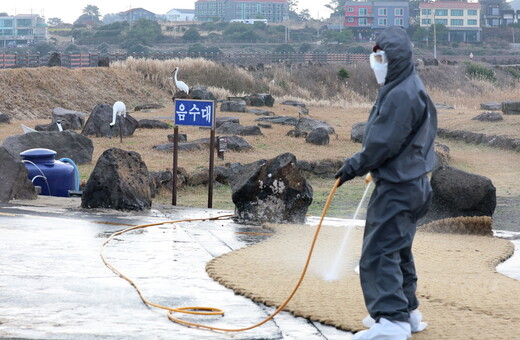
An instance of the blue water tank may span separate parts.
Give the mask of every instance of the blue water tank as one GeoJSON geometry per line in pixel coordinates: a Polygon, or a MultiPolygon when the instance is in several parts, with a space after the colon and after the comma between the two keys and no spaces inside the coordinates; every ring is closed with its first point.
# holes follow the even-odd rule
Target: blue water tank
{"type": "Polygon", "coordinates": [[[40,186],[42,195],[56,196],[65,197],[69,197],[69,190],[75,190],[75,171],[72,165],[59,161],[55,160],[56,152],[49,149],[37,148],[24,151],[20,155],[28,171],[29,180],[36,186],[40,186]]]}

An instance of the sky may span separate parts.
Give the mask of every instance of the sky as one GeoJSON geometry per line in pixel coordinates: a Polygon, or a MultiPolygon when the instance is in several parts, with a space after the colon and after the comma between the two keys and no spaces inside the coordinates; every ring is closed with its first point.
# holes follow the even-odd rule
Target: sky
{"type": "MultiPolygon", "coordinates": [[[[2,0],[0,6],[0,12],[5,12],[9,15],[22,14],[37,14],[45,16],[46,19],[57,17],[68,23],[72,23],[82,14],[82,10],[88,5],[93,5],[98,6],[101,16],[111,13],[116,13],[133,8],[143,8],[157,14],[164,14],[173,8],[186,9],[194,9],[195,0],[106,0],[102,1],[98,0],[78,1],[50,0],[22,0],[12,1],[2,0]]],[[[329,16],[330,12],[325,6],[329,1],[306,0],[298,0],[300,11],[307,8],[313,18],[324,18],[329,16]]]]}

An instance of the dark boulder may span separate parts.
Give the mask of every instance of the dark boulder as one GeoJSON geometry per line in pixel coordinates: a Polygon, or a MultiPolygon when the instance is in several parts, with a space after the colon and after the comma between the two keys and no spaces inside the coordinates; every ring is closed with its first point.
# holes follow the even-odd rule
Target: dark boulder
{"type": "Polygon", "coordinates": [[[487,103],[481,103],[480,106],[481,109],[491,111],[496,111],[501,110],[501,103],[499,102],[489,102],[487,103]]]}
{"type": "Polygon", "coordinates": [[[498,112],[494,111],[487,111],[471,119],[474,120],[483,121],[487,122],[491,122],[500,121],[504,119],[502,115],[498,112]]]}
{"type": "Polygon", "coordinates": [[[48,67],[52,67],[61,66],[62,64],[61,57],[61,53],[57,52],[53,52],[50,56],[47,65],[48,67]]]}
{"type": "Polygon", "coordinates": [[[65,121],[59,121],[57,122],[52,122],[48,124],[40,124],[35,126],[35,130],[38,131],[60,131],[58,124],[60,124],[63,132],[63,130],[71,130],[71,127],[69,122],[65,121]]]}
{"type": "Polygon", "coordinates": [[[67,131],[57,132],[53,131],[31,132],[23,134],[11,136],[4,140],[3,145],[12,156],[21,160],[20,153],[29,149],[40,148],[44,148],[56,151],[56,159],[65,158],[70,158],[77,164],[91,163],[94,147],[92,141],[87,137],[69,130],[67,131]]]}
{"type": "Polygon", "coordinates": [[[223,112],[246,112],[246,102],[244,101],[223,101],[220,110],[223,112]]]}
{"type": "Polygon", "coordinates": [[[351,140],[354,142],[358,143],[362,143],[364,136],[365,130],[367,123],[368,122],[360,122],[353,125],[351,131],[351,140]]]}
{"type": "Polygon", "coordinates": [[[145,129],[170,129],[171,127],[170,125],[165,122],[159,120],[147,119],[142,119],[138,121],[138,128],[145,129]]]}
{"type": "Polygon", "coordinates": [[[10,122],[11,121],[9,116],[8,115],[4,113],[0,113],[0,124],[9,124],[10,122]]]}
{"type": "Polygon", "coordinates": [[[81,133],[86,136],[90,136],[93,135],[97,137],[120,136],[120,121],[121,123],[122,136],[128,136],[133,135],[134,131],[138,127],[138,123],[136,119],[132,117],[127,113],[126,117],[120,116],[117,117],[115,125],[110,130],[110,123],[112,122],[113,112],[112,106],[107,104],[97,104],[94,108],[81,133]]]}
{"type": "Polygon", "coordinates": [[[310,132],[318,128],[325,128],[328,134],[334,134],[335,132],[334,128],[327,123],[323,121],[305,117],[301,117],[298,121],[296,125],[296,128],[301,131],[305,131],[310,132]]]}
{"type": "Polygon", "coordinates": [[[262,160],[233,169],[234,175],[231,181],[232,191],[232,199],[235,205],[238,222],[252,224],[261,224],[266,222],[275,223],[304,223],[308,208],[312,201],[313,193],[312,188],[308,182],[301,174],[296,167],[297,161],[295,156],[288,152],[270,160],[262,160]]]}
{"type": "Polygon", "coordinates": [[[309,143],[317,145],[327,145],[330,143],[330,139],[329,134],[327,129],[322,127],[320,127],[313,130],[307,135],[306,139],[305,139],[307,143],[309,143]]]}
{"type": "Polygon", "coordinates": [[[272,107],[274,105],[275,99],[269,94],[251,94],[251,95],[244,98],[248,106],[253,106],[257,107],[266,106],[272,107]]]}
{"type": "Polygon", "coordinates": [[[140,210],[149,209],[151,206],[150,176],[146,165],[143,161],[138,153],[115,148],[112,148],[107,150],[100,156],[92,173],[91,174],[83,191],[81,207],[89,209],[94,208],[103,208],[121,210],[140,210]]]}
{"type": "Polygon", "coordinates": [[[57,107],[52,110],[51,118],[51,122],[54,123],[61,120],[63,126],[63,121],[69,122],[70,129],[74,130],[78,130],[82,128],[85,123],[85,118],[89,114],[72,110],[68,110],[60,107],[57,107]]]}
{"type": "Polygon", "coordinates": [[[504,101],[503,103],[502,101],[502,106],[501,108],[502,112],[506,115],[519,115],[520,113],[520,101],[504,101]]]}
{"type": "Polygon", "coordinates": [[[205,100],[216,100],[216,98],[213,94],[212,92],[208,91],[206,87],[198,86],[196,86],[190,90],[190,95],[192,99],[205,100]]]}
{"type": "Polygon", "coordinates": [[[159,104],[143,104],[141,105],[135,106],[134,111],[140,111],[154,109],[160,109],[164,108],[164,106],[159,104]]]}
{"type": "Polygon", "coordinates": [[[265,117],[261,117],[256,119],[256,121],[264,122],[268,122],[274,124],[289,125],[296,126],[298,123],[298,119],[294,117],[290,116],[267,116],[265,117]]]}
{"type": "Polygon", "coordinates": [[[37,195],[34,186],[28,178],[28,172],[24,164],[19,160],[13,157],[4,147],[0,147],[0,184],[0,203],[6,203],[13,199],[36,199],[37,195]]]}
{"type": "Polygon", "coordinates": [[[230,122],[239,124],[240,122],[239,118],[235,117],[216,117],[215,122],[215,124],[216,128],[220,127],[223,123],[230,122]]]}
{"type": "Polygon", "coordinates": [[[217,133],[222,134],[226,134],[246,136],[255,135],[262,135],[262,133],[259,127],[257,126],[249,126],[245,127],[239,124],[231,122],[228,122],[221,124],[216,130],[217,133]]]}
{"type": "Polygon", "coordinates": [[[441,167],[432,172],[431,183],[433,192],[431,206],[426,216],[421,220],[420,224],[445,218],[464,216],[492,216],[496,207],[496,189],[490,179],[480,175],[472,174],[449,166],[447,167],[441,167]]]}

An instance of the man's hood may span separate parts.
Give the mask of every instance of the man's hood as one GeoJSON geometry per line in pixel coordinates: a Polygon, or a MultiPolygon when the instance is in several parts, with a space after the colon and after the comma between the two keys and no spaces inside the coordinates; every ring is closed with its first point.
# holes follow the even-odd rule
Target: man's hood
{"type": "Polygon", "coordinates": [[[376,39],[376,43],[385,53],[388,63],[388,72],[385,83],[388,84],[396,80],[399,82],[409,76],[414,70],[413,55],[412,44],[404,28],[397,26],[393,26],[384,30],[376,39]]]}

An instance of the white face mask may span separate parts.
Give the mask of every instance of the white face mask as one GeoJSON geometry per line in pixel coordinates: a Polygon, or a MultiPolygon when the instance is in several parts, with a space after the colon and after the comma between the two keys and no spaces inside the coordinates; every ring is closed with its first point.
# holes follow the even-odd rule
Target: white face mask
{"type": "Polygon", "coordinates": [[[377,81],[379,85],[384,85],[388,70],[388,64],[385,53],[384,51],[379,51],[370,54],[370,65],[374,72],[377,81]]]}

